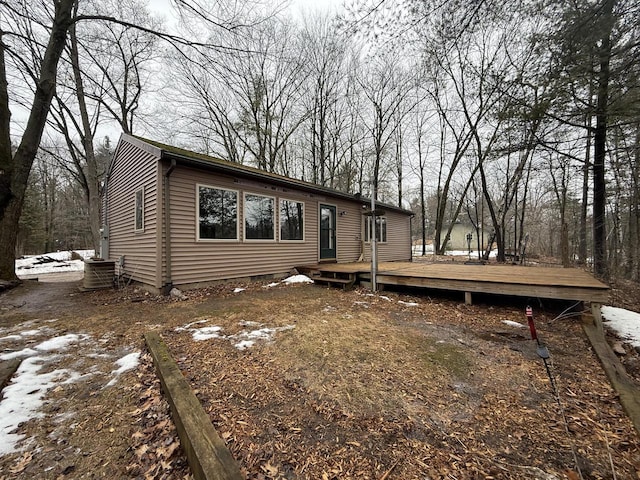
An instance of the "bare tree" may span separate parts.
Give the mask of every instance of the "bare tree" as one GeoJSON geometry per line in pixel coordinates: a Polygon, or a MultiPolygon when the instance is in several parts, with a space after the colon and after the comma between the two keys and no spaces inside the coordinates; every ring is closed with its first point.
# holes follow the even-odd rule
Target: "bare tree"
{"type": "Polygon", "coordinates": [[[409,110],[404,99],[410,94],[413,83],[410,71],[401,64],[397,51],[377,58],[373,58],[368,61],[367,70],[363,72],[358,82],[367,101],[365,108],[361,113],[361,118],[366,128],[373,152],[373,162],[370,176],[374,191],[378,191],[381,169],[385,167],[384,163],[386,158],[391,154],[388,149],[393,143],[394,137],[402,120],[409,110]]]}
{"type": "Polygon", "coordinates": [[[270,171],[277,171],[285,153],[287,142],[303,121],[305,115],[298,103],[301,92],[303,77],[301,73],[304,62],[294,47],[297,34],[292,24],[274,18],[270,18],[248,30],[228,32],[215,32],[216,41],[232,43],[243,51],[217,55],[214,59],[205,55],[196,58],[196,64],[185,61],[181,62],[182,71],[186,73],[187,83],[179,89],[188,99],[190,105],[201,103],[201,107],[193,113],[185,111],[184,116],[190,122],[195,121],[201,130],[213,133],[216,137],[215,144],[222,147],[219,151],[232,160],[237,161],[246,157],[259,168],[270,171]]]}
{"type": "MultiPolygon", "coordinates": [[[[110,12],[106,14],[85,14],[75,15],[77,0],[59,0],[52,3],[35,0],[23,3],[3,2],[3,24],[0,30],[0,279],[15,280],[15,253],[18,225],[30,172],[39,147],[55,91],[58,64],[66,46],[68,33],[75,23],[87,20],[111,22],[126,27],[134,27],[142,31],[156,35],[172,43],[175,47],[220,48],[219,46],[188,40],[179,36],[164,33],[112,16],[110,12]],[[21,96],[12,91],[14,101],[20,104],[29,113],[16,148],[12,149],[11,136],[11,117],[9,79],[14,83],[16,79],[32,91],[33,95],[21,96]]],[[[189,5],[188,0],[178,0],[179,4],[189,5]]]]}
{"type": "MultiPolygon", "coordinates": [[[[57,66],[66,44],[67,33],[73,22],[74,0],[59,0],[50,14],[51,21],[43,24],[47,34],[43,50],[30,45],[42,60],[36,62],[39,69],[30,73],[29,78],[34,88],[34,95],[25,128],[15,153],[12,150],[10,134],[10,111],[6,63],[7,55],[15,67],[22,67],[23,63],[15,43],[6,43],[15,40],[20,41],[20,32],[0,31],[0,279],[15,280],[15,251],[17,236],[17,228],[22,209],[26,187],[33,162],[36,156],[53,96],[55,91],[57,66]]],[[[14,7],[5,4],[6,14],[16,20],[16,26],[30,15],[27,5],[23,11],[20,6],[14,7]]]]}

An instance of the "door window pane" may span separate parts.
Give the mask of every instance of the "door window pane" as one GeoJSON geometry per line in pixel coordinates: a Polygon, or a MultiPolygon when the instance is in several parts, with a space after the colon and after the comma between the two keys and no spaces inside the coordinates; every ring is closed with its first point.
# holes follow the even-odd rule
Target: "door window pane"
{"type": "Polygon", "coordinates": [[[321,223],[320,234],[321,248],[328,249],[333,249],[334,239],[334,217],[332,209],[323,207],[321,209],[321,223]]]}

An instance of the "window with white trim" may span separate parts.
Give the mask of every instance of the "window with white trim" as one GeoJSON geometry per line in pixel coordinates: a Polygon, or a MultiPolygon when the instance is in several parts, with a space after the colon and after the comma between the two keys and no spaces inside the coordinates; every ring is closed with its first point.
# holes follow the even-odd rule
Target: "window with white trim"
{"type": "Polygon", "coordinates": [[[134,231],[144,231],[144,189],[142,188],[135,191],[134,208],[134,231]]]}
{"type": "Polygon", "coordinates": [[[238,195],[236,191],[219,188],[204,186],[198,186],[198,239],[233,240],[237,240],[238,236],[237,231],[237,219],[238,195]]]}
{"type": "MultiPolygon", "coordinates": [[[[376,216],[376,241],[382,243],[387,242],[387,220],[385,216],[376,216]]],[[[372,226],[371,216],[367,216],[365,219],[365,227],[364,238],[365,242],[371,242],[371,224],[372,226]]]]}
{"type": "Polygon", "coordinates": [[[280,202],[280,241],[300,241],[304,240],[304,203],[296,201],[281,199],[280,202]]]}
{"type": "Polygon", "coordinates": [[[275,201],[273,197],[246,193],[244,197],[244,206],[245,240],[275,240],[274,232],[275,216],[275,201]]]}

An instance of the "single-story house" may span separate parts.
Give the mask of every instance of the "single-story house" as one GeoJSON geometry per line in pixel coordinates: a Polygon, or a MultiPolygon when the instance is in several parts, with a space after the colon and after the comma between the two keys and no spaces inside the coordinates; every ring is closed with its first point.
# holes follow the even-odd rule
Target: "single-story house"
{"type": "MultiPolygon", "coordinates": [[[[103,209],[102,257],[117,260],[118,273],[157,291],[166,291],[174,286],[186,288],[209,284],[222,280],[279,277],[286,275],[296,266],[328,262],[351,262],[370,259],[370,205],[367,199],[320,186],[134,136],[122,134],[107,172],[103,209]]],[[[379,261],[406,261],[411,259],[410,225],[412,212],[379,202],[376,206],[376,242],[379,261]]]]}
{"type": "MultiPolygon", "coordinates": [[[[480,243],[480,248],[485,249],[487,245],[487,240],[482,229],[481,228],[479,234],[473,225],[457,221],[451,227],[451,231],[449,239],[446,246],[447,250],[467,251],[469,246],[467,236],[471,234],[471,242],[470,246],[472,251],[478,251],[478,236],[482,237],[480,243]]],[[[448,228],[443,228],[441,231],[441,242],[444,241],[448,228]]]]}

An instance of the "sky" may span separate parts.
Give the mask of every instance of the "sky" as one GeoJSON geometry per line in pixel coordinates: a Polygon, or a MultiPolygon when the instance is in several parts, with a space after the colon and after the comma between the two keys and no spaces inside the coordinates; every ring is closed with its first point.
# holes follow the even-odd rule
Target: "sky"
{"type": "MultiPolygon", "coordinates": [[[[330,12],[339,10],[342,6],[344,0],[290,0],[287,2],[281,2],[290,4],[283,11],[290,13],[292,17],[299,18],[303,12],[310,12],[316,10],[324,12],[330,12]]],[[[173,9],[171,0],[149,0],[149,9],[157,14],[164,16],[166,21],[170,24],[175,15],[175,10],[173,9]]],[[[270,0],[269,4],[275,4],[280,3],[270,0]]]]}

